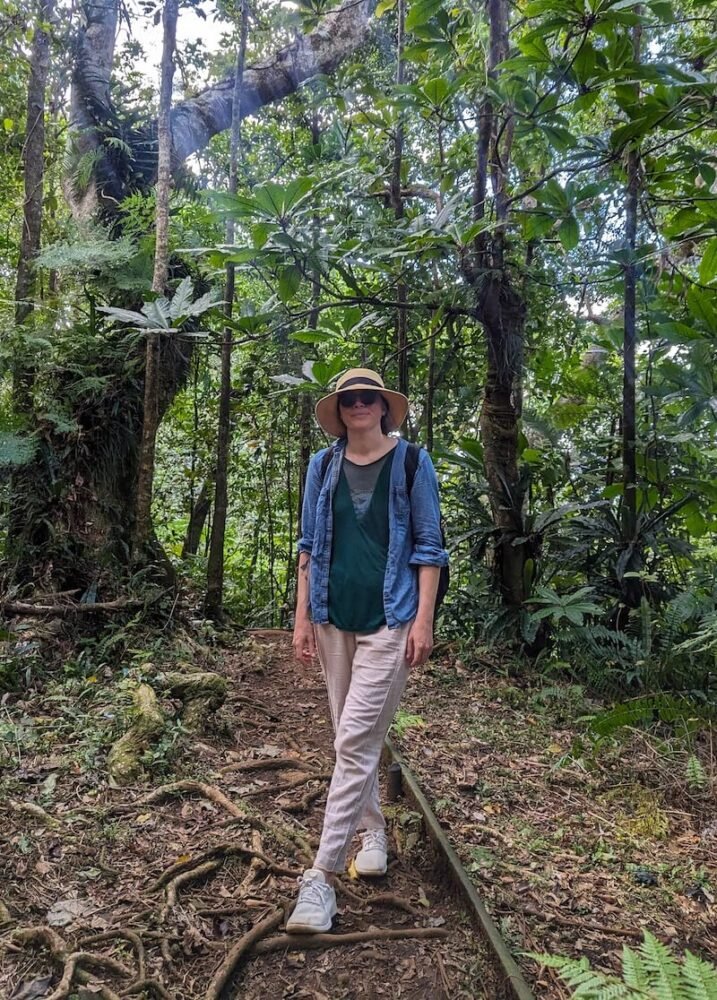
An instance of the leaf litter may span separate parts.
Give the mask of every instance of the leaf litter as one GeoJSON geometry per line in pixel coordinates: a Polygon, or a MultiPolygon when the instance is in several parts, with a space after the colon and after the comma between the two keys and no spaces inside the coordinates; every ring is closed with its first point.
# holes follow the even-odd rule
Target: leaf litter
{"type": "MultiPolygon", "coordinates": [[[[347,1000],[384,996],[404,1000],[494,1000],[499,994],[494,969],[465,912],[451,898],[416,827],[416,817],[403,804],[386,808],[393,844],[388,876],[374,881],[343,879],[338,895],[339,920],[331,936],[360,935],[356,943],[316,949],[313,942],[287,942],[281,930],[283,906],[296,897],[296,876],[309,864],[318,839],[333,755],[330,718],[319,670],[291,667],[290,643],[285,635],[250,641],[216,665],[229,678],[233,695],[198,738],[185,734],[175,749],[170,770],[158,768],[147,782],[128,789],[110,787],[103,762],[114,734],[110,729],[90,760],[84,750],[83,716],[69,712],[70,698],[46,704],[40,691],[11,710],[44,720],[23,756],[21,773],[10,774],[3,785],[0,877],[8,921],[0,924],[0,947],[8,944],[0,986],[5,995],[48,979],[55,990],[73,952],[91,953],[91,964],[79,964],[71,992],[79,996],[119,994],[127,985],[147,980],[150,994],[163,990],[174,1000],[204,1000],[239,940],[263,921],[276,925],[238,964],[225,995],[260,1000],[267,996],[314,997],[347,1000]],[[61,832],[31,813],[4,808],[8,797],[28,803],[41,799],[49,815],[62,823],[61,832]],[[48,756],[52,755],[53,780],[48,783],[48,756]]],[[[98,685],[92,689],[97,719],[113,709],[110,696],[98,685]]]]}

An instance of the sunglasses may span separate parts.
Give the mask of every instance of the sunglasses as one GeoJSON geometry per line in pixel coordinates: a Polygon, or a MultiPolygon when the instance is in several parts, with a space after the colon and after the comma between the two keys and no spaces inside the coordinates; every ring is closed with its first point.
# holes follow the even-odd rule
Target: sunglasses
{"type": "Polygon", "coordinates": [[[353,390],[349,391],[340,392],[338,401],[340,407],[349,408],[353,407],[358,400],[365,406],[370,406],[374,404],[379,397],[379,393],[374,390],[353,390]]]}

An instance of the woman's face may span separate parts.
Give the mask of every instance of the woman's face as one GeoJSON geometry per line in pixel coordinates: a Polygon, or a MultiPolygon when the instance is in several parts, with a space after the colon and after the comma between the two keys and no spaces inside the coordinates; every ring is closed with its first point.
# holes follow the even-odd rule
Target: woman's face
{"type": "Polygon", "coordinates": [[[387,411],[387,405],[379,393],[372,390],[357,390],[339,393],[339,414],[348,431],[356,430],[365,431],[380,427],[382,417],[387,411]]]}

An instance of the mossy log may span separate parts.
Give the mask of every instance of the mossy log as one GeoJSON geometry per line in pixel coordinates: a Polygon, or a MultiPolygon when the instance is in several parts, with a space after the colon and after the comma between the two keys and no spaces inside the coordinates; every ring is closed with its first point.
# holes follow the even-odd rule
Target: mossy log
{"type": "Polygon", "coordinates": [[[183,702],[182,721],[186,728],[194,731],[202,729],[209,714],[216,711],[224,702],[227,695],[228,687],[226,679],[220,675],[212,672],[196,672],[192,673],[172,672],[165,675],[165,680],[170,693],[183,702]]]}
{"type": "Polygon", "coordinates": [[[113,746],[108,755],[108,768],[110,776],[117,785],[125,785],[135,780],[142,771],[141,756],[153,742],[157,740],[164,730],[165,718],[158,704],[155,692],[148,684],[140,684],[133,694],[133,725],[113,746]]]}

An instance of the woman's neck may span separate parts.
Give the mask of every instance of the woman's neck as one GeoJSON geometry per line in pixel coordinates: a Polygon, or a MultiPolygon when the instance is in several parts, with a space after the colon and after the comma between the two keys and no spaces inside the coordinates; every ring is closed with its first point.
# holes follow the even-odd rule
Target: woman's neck
{"type": "Polygon", "coordinates": [[[349,431],[347,435],[346,453],[354,458],[365,459],[376,459],[389,451],[395,444],[394,440],[383,434],[381,430],[379,428],[364,432],[349,431]]]}

